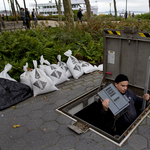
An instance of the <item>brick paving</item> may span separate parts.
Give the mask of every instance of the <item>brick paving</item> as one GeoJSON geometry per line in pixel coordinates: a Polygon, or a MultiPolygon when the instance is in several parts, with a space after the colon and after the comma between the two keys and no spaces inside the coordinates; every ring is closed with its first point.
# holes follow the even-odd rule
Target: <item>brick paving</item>
{"type": "Polygon", "coordinates": [[[150,118],[146,117],[144,121],[140,125],[123,145],[121,148],[108,141],[103,138],[92,131],[88,131],[87,133],[79,135],[73,131],[66,126],[72,123],[70,119],[63,115],[58,113],[55,109],[67,102],[88,91],[93,88],[98,87],[103,77],[103,74],[96,71],[92,74],[88,74],[84,75],[77,80],[72,78],[70,80],[58,85],[59,90],[49,93],[30,98],[18,104],[13,107],[8,108],[0,112],[0,144],[1,150],[92,150],[150,150],[150,118]],[[13,125],[19,125],[21,126],[17,128],[13,128],[13,125]]]}

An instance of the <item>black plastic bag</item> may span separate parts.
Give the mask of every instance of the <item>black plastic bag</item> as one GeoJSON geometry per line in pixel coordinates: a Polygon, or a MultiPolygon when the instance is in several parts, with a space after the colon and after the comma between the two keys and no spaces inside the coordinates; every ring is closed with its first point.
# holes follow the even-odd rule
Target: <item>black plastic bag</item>
{"type": "Polygon", "coordinates": [[[33,93],[29,86],[26,85],[21,83],[17,82],[2,78],[0,78],[0,110],[4,109],[20,102],[23,101],[28,98],[32,96],[33,94],[33,93]]]}

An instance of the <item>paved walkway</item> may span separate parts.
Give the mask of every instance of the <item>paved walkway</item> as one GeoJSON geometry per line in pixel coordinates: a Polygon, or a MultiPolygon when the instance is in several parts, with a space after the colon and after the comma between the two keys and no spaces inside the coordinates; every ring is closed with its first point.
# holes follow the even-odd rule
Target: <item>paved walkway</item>
{"type": "MultiPolygon", "coordinates": [[[[17,29],[20,29],[25,30],[26,28],[26,26],[23,26],[23,25],[22,21],[18,21],[18,23],[15,21],[8,21],[10,22],[5,21],[4,24],[5,22],[5,30],[13,30],[13,31],[17,29]]],[[[58,22],[59,21],[47,20],[38,20],[38,25],[42,27],[43,26],[55,27],[61,25],[59,24],[63,25],[64,23],[64,21],[58,22]]],[[[34,23],[32,19],[31,21],[30,24],[31,22],[31,27],[29,28],[32,28],[33,27],[34,29],[34,23]]],[[[2,26],[1,25],[0,32],[2,30],[3,31],[4,30],[2,26]]],[[[77,23],[79,22],[74,22],[77,23]]],[[[82,22],[85,23],[87,22],[82,22]]]]}
{"type": "Polygon", "coordinates": [[[150,150],[150,119],[148,116],[125,143],[121,148],[104,139],[90,130],[87,133],[79,135],[74,132],[67,127],[72,122],[70,119],[55,111],[55,109],[65,103],[99,85],[104,75],[96,70],[93,74],[84,75],[77,80],[72,78],[68,81],[58,85],[59,91],[57,91],[35,97],[36,98],[32,97],[18,104],[13,107],[8,108],[0,112],[0,144],[1,150],[150,150]],[[17,128],[13,128],[13,125],[19,125],[21,126],[17,128]]]}
{"type": "MultiPolygon", "coordinates": [[[[15,21],[8,21],[10,22],[5,21],[4,24],[5,22],[5,28],[4,30],[2,26],[0,26],[0,31],[3,30],[1,31],[9,30],[13,30],[13,31],[17,29],[20,29],[25,30],[26,28],[26,26],[23,26],[23,25],[22,21],[18,21],[18,23],[15,21]]],[[[63,22],[54,21],[50,20],[44,21],[46,20],[39,20],[38,23],[38,25],[42,26],[46,26],[55,27],[60,25],[58,24],[63,24],[63,22]]],[[[34,27],[34,23],[31,19],[31,28],[34,27]]]]}

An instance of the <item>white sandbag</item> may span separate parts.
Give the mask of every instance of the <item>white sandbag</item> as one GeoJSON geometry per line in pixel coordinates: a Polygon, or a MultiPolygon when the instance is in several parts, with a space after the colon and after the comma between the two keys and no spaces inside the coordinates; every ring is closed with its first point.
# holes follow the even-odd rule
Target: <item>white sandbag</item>
{"type": "Polygon", "coordinates": [[[26,71],[20,75],[20,83],[26,84],[27,85],[32,89],[33,89],[32,82],[31,84],[30,78],[30,74],[32,70],[28,70],[27,67],[28,69],[28,64],[27,61],[25,66],[23,66],[23,70],[26,71]]]}
{"type": "Polygon", "coordinates": [[[96,68],[89,63],[81,60],[79,60],[79,64],[80,63],[82,68],[85,74],[86,72],[86,74],[89,73],[90,73],[98,69],[96,68]]]}
{"type": "Polygon", "coordinates": [[[38,68],[37,67],[37,61],[35,60],[33,60],[34,68],[35,68],[30,74],[31,80],[32,86],[33,84],[33,89],[34,97],[37,95],[46,93],[56,90],[58,90],[55,86],[50,78],[46,75],[44,71],[38,68]]]}
{"type": "Polygon", "coordinates": [[[68,67],[67,68],[67,64],[61,61],[61,55],[59,55],[57,56],[58,62],[58,66],[61,67],[63,71],[64,71],[68,78],[72,77],[72,75],[68,67]]]}
{"type": "Polygon", "coordinates": [[[103,71],[103,64],[102,64],[97,67],[99,71],[103,71]]]}
{"type": "Polygon", "coordinates": [[[68,56],[67,65],[67,66],[75,79],[77,79],[81,76],[84,74],[82,73],[84,73],[82,68],[78,60],[73,56],[72,57],[72,52],[73,51],[69,50],[65,52],[64,55],[68,56]]]}
{"type": "Polygon", "coordinates": [[[14,81],[18,82],[17,81],[9,76],[7,72],[11,70],[12,67],[13,66],[8,63],[9,64],[5,65],[4,69],[0,74],[0,78],[8,79],[9,80],[14,81]]]}
{"type": "Polygon", "coordinates": [[[58,65],[54,64],[50,65],[50,64],[46,59],[45,61],[43,57],[43,60],[39,62],[44,63],[48,65],[42,65],[41,63],[40,68],[44,69],[44,73],[45,72],[47,76],[51,78],[55,86],[56,85],[57,85],[64,82],[69,80],[64,72],[58,65]]]}
{"type": "Polygon", "coordinates": [[[46,62],[46,64],[50,65],[50,63],[46,60],[44,60],[43,55],[41,55],[40,60],[40,66],[39,64],[40,69],[44,71],[45,73],[45,67],[48,65],[44,65],[44,62],[46,62]]]}

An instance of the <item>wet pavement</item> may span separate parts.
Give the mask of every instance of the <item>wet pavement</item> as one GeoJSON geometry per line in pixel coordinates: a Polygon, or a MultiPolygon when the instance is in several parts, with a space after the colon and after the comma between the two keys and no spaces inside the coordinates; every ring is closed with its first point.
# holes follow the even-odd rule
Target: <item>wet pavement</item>
{"type": "Polygon", "coordinates": [[[124,144],[120,147],[106,140],[92,131],[88,131],[87,133],[79,135],[73,131],[66,126],[72,123],[70,119],[63,115],[58,113],[55,109],[69,101],[92,89],[98,86],[103,78],[103,74],[97,71],[92,74],[85,74],[77,80],[77,79],[70,78],[70,80],[58,85],[59,90],[49,93],[30,98],[12,107],[6,109],[0,112],[0,144],[1,150],[150,150],[150,118],[148,115],[145,119],[124,144]],[[14,125],[21,125],[17,128],[13,128],[14,125]]]}

